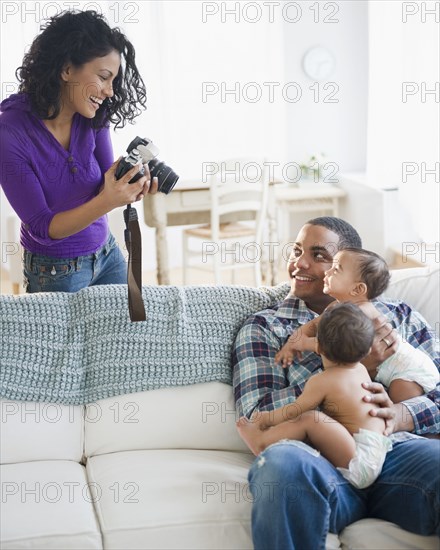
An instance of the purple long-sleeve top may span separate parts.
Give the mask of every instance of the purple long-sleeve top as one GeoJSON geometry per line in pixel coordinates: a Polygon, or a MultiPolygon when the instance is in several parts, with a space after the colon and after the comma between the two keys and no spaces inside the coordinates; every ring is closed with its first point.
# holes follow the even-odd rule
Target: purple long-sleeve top
{"type": "Polygon", "coordinates": [[[107,216],[103,216],[78,233],[62,239],[51,239],[48,233],[50,223],[55,214],[75,208],[96,196],[104,179],[104,174],[113,162],[113,152],[108,127],[98,130],[92,128],[90,120],[77,113],[73,117],[69,150],[65,150],[49,131],[40,118],[32,113],[28,94],[14,94],[0,103],[0,183],[11,205],[21,220],[21,244],[28,251],[58,258],[70,258],[91,254],[104,244],[108,236],[107,216]]]}

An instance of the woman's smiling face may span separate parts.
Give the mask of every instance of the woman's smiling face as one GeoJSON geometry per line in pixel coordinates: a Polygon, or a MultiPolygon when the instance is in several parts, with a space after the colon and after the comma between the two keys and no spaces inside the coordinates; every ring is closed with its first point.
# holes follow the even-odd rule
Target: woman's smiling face
{"type": "Polygon", "coordinates": [[[113,49],[110,53],[102,57],[95,58],[79,67],[67,64],[60,75],[63,82],[62,91],[62,112],[67,114],[72,112],[72,115],[77,112],[87,118],[94,118],[98,109],[105,99],[113,96],[113,91],[112,84],[119,71],[121,61],[120,54],[113,49]]]}

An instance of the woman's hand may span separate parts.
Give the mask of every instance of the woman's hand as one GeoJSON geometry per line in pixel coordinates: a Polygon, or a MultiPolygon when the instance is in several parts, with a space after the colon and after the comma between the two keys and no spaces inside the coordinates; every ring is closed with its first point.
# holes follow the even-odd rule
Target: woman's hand
{"type": "Polygon", "coordinates": [[[154,177],[151,182],[151,177],[149,169],[148,164],[143,164],[144,169],[146,178],[147,178],[145,183],[140,193],[137,195],[136,200],[137,201],[141,200],[147,193],[152,194],[156,194],[158,190],[158,178],[154,177]]]}
{"type": "Polygon", "coordinates": [[[157,178],[152,178],[154,182],[150,183],[151,178],[148,166],[144,165],[146,172],[144,176],[132,184],[127,183],[140,171],[140,165],[136,165],[117,181],[114,174],[121,157],[112,164],[112,165],[104,175],[104,183],[95,197],[83,204],[73,209],[57,213],[52,219],[48,231],[50,238],[55,239],[60,239],[68,237],[84,229],[96,220],[118,207],[127,205],[137,200],[141,200],[146,193],[156,193],[158,186],[157,178]]]}
{"type": "Polygon", "coordinates": [[[109,212],[115,208],[129,204],[142,199],[147,192],[156,193],[158,185],[157,178],[154,178],[152,184],[148,165],[144,165],[145,173],[139,180],[131,184],[128,182],[141,170],[141,165],[137,165],[132,168],[123,176],[118,180],[115,179],[115,172],[119,162],[122,157],[119,157],[111,166],[104,176],[104,184],[100,193],[103,200],[106,202],[109,212]]]}
{"type": "Polygon", "coordinates": [[[384,316],[379,316],[372,320],[375,331],[375,337],[369,355],[362,360],[372,379],[374,379],[379,365],[396,352],[399,344],[399,339],[397,331],[389,324],[384,316]]]}

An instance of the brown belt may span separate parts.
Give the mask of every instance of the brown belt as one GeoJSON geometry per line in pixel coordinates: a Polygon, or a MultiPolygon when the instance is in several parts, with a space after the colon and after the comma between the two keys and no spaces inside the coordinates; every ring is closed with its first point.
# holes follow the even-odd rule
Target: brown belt
{"type": "Polygon", "coordinates": [[[130,318],[132,322],[147,320],[142,295],[142,253],[141,234],[136,209],[128,205],[123,213],[126,226],[124,233],[127,250],[129,255],[128,260],[127,280],[128,286],[128,298],[130,318]]]}

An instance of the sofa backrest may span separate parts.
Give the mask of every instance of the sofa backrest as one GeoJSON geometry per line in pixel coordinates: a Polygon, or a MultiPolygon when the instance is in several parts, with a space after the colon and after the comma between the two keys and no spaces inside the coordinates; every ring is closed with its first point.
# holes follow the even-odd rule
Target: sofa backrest
{"type": "Polygon", "coordinates": [[[1,430],[0,445],[0,463],[4,464],[30,461],[53,460],[68,460],[80,462],[83,456],[84,442],[84,406],[66,406],[58,404],[38,402],[23,402],[0,399],[0,426],[1,430]]]}
{"type": "Polygon", "coordinates": [[[232,387],[219,381],[182,387],[167,388],[110,398],[86,406],[85,423],[85,456],[92,456],[120,451],[162,449],[191,449],[247,451],[247,447],[239,437],[235,426],[236,416],[232,387]]]}
{"type": "Polygon", "coordinates": [[[159,449],[196,449],[238,451],[244,452],[248,449],[238,435],[235,427],[236,415],[232,389],[230,385],[218,382],[133,393],[102,400],[83,406],[66,406],[58,404],[37,402],[20,402],[1,399],[0,405],[1,440],[0,464],[47,460],[69,460],[79,462],[85,457],[123,451],[159,449]]]}
{"type": "Polygon", "coordinates": [[[414,268],[395,270],[391,272],[391,281],[389,286],[384,295],[389,298],[394,299],[399,299],[407,303],[421,314],[436,332],[438,337],[440,337],[440,266],[428,266],[424,268],[414,268]]]}

